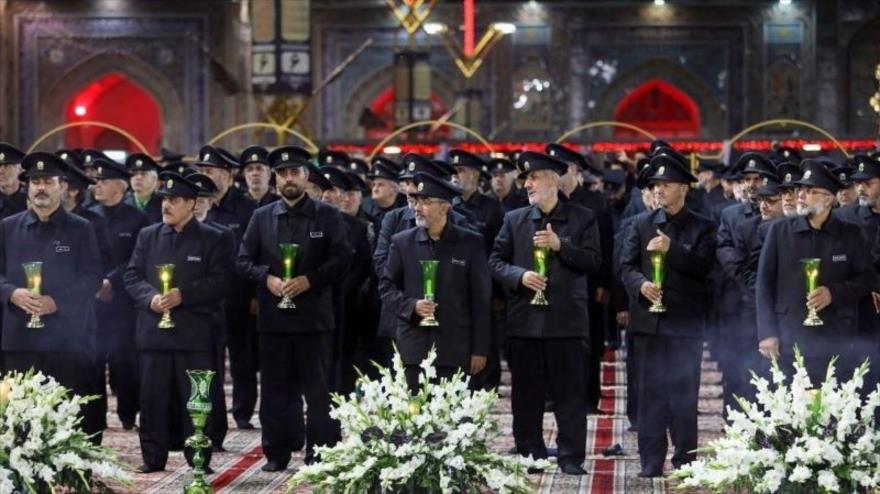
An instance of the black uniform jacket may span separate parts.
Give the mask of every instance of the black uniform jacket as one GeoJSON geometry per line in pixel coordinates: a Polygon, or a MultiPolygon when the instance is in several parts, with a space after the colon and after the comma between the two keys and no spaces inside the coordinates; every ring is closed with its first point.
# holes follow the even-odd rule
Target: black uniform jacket
{"type": "Polygon", "coordinates": [[[572,202],[560,202],[546,217],[537,206],[530,206],[507,213],[495,243],[489,262],[493,278],[501,284],[507,295],[508,336],[534,338],[586,338],[589,334],[588,300],[589,292],[587,275],[598,272],[602,262],[596,216],[593,212],[572,202]],[[529,304],[535,293],[522,285],[521,281],[525,271],[534,270],[533,238],[536,231],[545,229],[548,221],[559,238],[561,246],[559,252],[552,252],[548,260],[548,284],[545,294],[549,302],[549,308],[529,304]]]}
{"type": "Polygon", "coordinates": [[[92,303],[101,283],[103,272],[94,229],[88,221],[59,207],[44,224],[33,211],[28,210],[9,217],[0,222],[0,298],[3,304],[3,331],[2,346],[4,351],[88,351],[94,343],[92,303]],[[31,317],[9,301],[15,289],[28,287],[22,263],[42,261],[42,276],[41,293],[52,297],[58,309],[55,313],[42,316],[45,327],[41,329],[28,329],[24,326],[31,317]]]}
{"type": "Polygon", "coordinates": [[[423,227],[416,227],[396,234],[392,237],[390,251],[380,286],[383,301],[397,308],[397,345],[404,363],[410,365],[420,364],[432,346],[437,348],[437,365],[468,368],[471,355],[488,356],[491,310],[491,285],[482,236],[460,227],[448,223],[438,241],[433,241],[423,227]],[[438,305],[435,317],[439,323],[439,327],[420,327],[421,318],[415,314],[416,301],[424,298],[420,260],[439,260],[435,289],[435,301],[438,305]]]}
{"type": "Polygon", "coordinates": [[[348,268],[352,255],[341,213],[333,207],[304,196],[292,209],[282,200],[260,208],[255,213],[241,243],[236,262],[238,273],[255,283],[260,310],[258,315],[259,331],[278,333],[299,333],[333,331],[335,327],[334,309],[332,297],[332,286],[340,281],[348,268]],[[294,297],[297,310],[283,311],[277,308],[280,299],[269,292],[266,282],[269,274],[283,278],[283,267],[279,246],[282,242],[299,244],[299,250],[294,266],[293,277],[304,275],[309,279],[310,289],[294,297]]]}
{"type": "Polygon", "coordinates": [[[221,231],[213,227],[199,223],[195,218],[191,218],[179,233],[174,228],[163,223],[151,225],[141,230],[124,276],[126,287],[133,298],[138,309],[136,342],[139,350],[149,350],[212,351],[214,342],[212,331],[217,306],[227,294],[232,267],[229,262],[232,257],[228,240],[221,231]],[[169,263],[174,264],[171,287],[180,289],[182,301],[181,305],[171,310],[171,317],[175,324],[174,329],[159,329],[157,325],[162,315],[153,311],[150,304],[155,295],[159,294],[161,286],[156,266],[169,263]]]}
{"type": "Polygon", "coordinates": [[[709,303],[707,280],[714,262],[715,248],[715,226],[712,221],[684,207],[679,213],[671,217],[662,209],[634,217],[633,224],[626,236],[621,251],[620,267],[624,285],[631,299],[631,327],[635,332],[656,335],[699,338],[703,335],[709,303]],[[671,239],[670,246],[665,259],[665,277],[662,287],[663,294],[662,301],[667,311],[661,314],[648,313],[651,302],[640,293],[641,284],[652,279],[651,260],[646,248],[651,239],[657,236],[658,228],[671,239]]]}
{"type": "Polygon", "coordinates": [[[859,226],[841,221],[832,214],[819,231],[812,229],[806,218],[801,216],[782,219],[771,224],[761,251],[757,276],[757,310],[758,338],[776,337],[780,338],[780,351],[784,354],[792,354],[795,343],[805,356],[828,356],[843,352],[852,344],[858,328],[859,300],[869,294],[876,281],[869,246],[859,226]],[[806,316],[806,285],[801,262],[805,258],[821,258],[818,285],[827,287],[831,292],[832,304],[818,313],[825,325],[817,327],[806,327],[802,324],[806,316]]]}

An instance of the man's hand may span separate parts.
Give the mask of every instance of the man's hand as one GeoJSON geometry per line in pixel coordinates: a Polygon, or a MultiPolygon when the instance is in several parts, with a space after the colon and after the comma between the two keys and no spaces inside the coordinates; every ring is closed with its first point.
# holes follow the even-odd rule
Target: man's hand
{"type": "Polygon", "coordinates": [[[641,294],[650,301],[656,303],[662,299],[662,291],[660,287],[652,282],[648,281],[644,281],[640,288],[641,294]]]}
{"type": "Polygon", "coordinates": [[[880,293],[876,292],[872,292],[872,297],[875,309],[875,310],[879,315],[880,313],[880,293]]]}
{"type": "Polygon", "coordinates": [[[470,375],[475,375],[481,372],[485,368],[487,360],[487,356],[482,356],[472,355],[470,361],[470,375]]]}
{"type": "Polygon", "coordinates": [[[20,288],[13,291],[10,298],[10,301],[30,315],[39,314],[42,308],[41,303],[41,297],[33,294],[30,290],[24,288],[20,288]]]}
{"type": "Polygon", "coordinates": [[[425,318],[434,314],[438,304],[427,300],[422,299],[417,301],[414,311],[421,318],[425,318]]]}
{"type": "Polygon", "coordinates": [[[163,299],[162,295],[158,294],[151,299],[150,305],[150,309],[155,312],[161,314],[165,312],[162,303],[163,299]]]}
{"type": "Polygon", "coordinates": [[[650,240],[646,248],[647,251],[651,251],[668,252],[670,245],[670,238],[660,230],[658,228],[657,233],[658,235],[650,240]]]}
{"type": "Polygon", "coordinates": [[[102,302],[107,303],[111,302],[113,299],[113,288],[111,283],[108,279],[104,279],[101,287],[97,293],[96,292],[95,298],[102,302]]]}
{"type": "Polygon", "coordinates": [[[267,276],[266,285],[268,289],[274,296],[279,297],[283,296],[284,281],[280,278],[271,274],[267,276]]]}
{"type": "Polygon", "coordinates": [[[162,297],[162,305],[165,311],[170,310],[178,306],[182,303],[182,296],[180,290],[177,288],[173,288],[175,289],[170,290],[168,294],[162,297]]]}
{"type": "Polygon", "coordinates": [[[596,287],[596,291],[594,296],[595,302],[602,304],[606,304],[610,302],[610,292],[607,288],[601,287],[596,287]]]}
{"type": "Polygon", "coordinates": [[[779,355],[779,339],[776,337],[769,337],[764,339],[759,342],[759,353],[766,358],[772,360],[776,360],[779,355]]]}
{"type": "Polygon", "coordinates": [[[55,313],[58,309],[56,303],[52,297],[47,295],[40,296],[40,302],[41,308],[40,315],[47,315],[55,313]]]}
{"type": "Polygon", "coordinates": [[[560,251],[560,239],[553,230],[551,224],[548,223],[545,230],[538,230],[533,237],[534,245],[540,247],[546,247],[555,252],[560,251]]]}
{"type": "Polygon", "coordinates": [[[616,320],[618,325],[625,328],[629,326],[630,318],[630,313],[627,311],[621,311],[616,313],[616,320]]]}
{"type": "Polygon", "coordinates": [[[301,275],[292,279],[290,283],[290,292],[289,296],[292,298],[297,296],[300,294],[305,292],[310,289],[310,283],[308,279],[305,275],[301,275]]]}
{"type": "Polygon", "coordinates": [[[806,304],[809,309],[813,309],[820,311],[832,304],[832,298],[830,290],[824,286],[820,286],[808,295],[806,304]]]}
{"type": "Polygon", "coordinates": [[[547,278],[542,276],[537,273],[533,271],[526,271],[522,278],[522,284],[527,288],[533,291],[542,291],[546,289],[547,285],[547,278]]]}

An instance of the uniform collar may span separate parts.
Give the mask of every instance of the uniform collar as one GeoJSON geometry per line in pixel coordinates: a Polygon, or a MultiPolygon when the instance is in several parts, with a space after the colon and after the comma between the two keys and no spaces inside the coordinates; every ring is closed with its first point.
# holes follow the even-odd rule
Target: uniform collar
{"type": "MultiPolygon", "coordinates": [[[[460,238],[459,232],[452,226],[448,217],[447,222],[438,242],[448,243],[457,242],[460,238]]],[[[416,231],[416,241],[424,243],[432,240],[428,234],[426,228],[422,227],[418,227],[416,231]]]]}
{"type": "Polygon", "coordinates": [[[653,223],[660,225],[668,223],[676,223],[680,221],[689,215],[690,211],[685,205],[679,212],[679,213],[671,217],[661,208],[655,209],[654,214],[653,223]]]}
{"type": "Polygon", "coordinates": [[[551,212],[546,217],[537,205],[532,205],[528,206],[531,210],[528,215],[529,219],[539,221],[545,218],[552,220],[554,222],[568,222],[568,209],[563,201],[560,200],[551,212]]]}
{"type": "MultiPolygon", "coordinates": [[[[836,215],[830,214],[827,220],[818,231],[826,232],[836,237],[840,235],[842,224],[840,220],[836,218],[836,215]]],[[[805,216],[797,216],[794,221],[793,232],[808,232],[813,230],[805,216]]]]}
{"type": "MultiPolygon", "coordinates": [[[[199,221],[193,216],[187,223],[181,231],[179,235],[187,235],[194,231],[198,229],[199,221]]],[[[169,235],[177,233],[175,229],[169,225],[163,222],[160,228],[160,233],[164,235],[169,235]]]]}
{"type": "Polygon", "coordinates": [[[304,197],[292,207],[288,207],[285,201],[281,198],[273,203],[272,215],[277,216],[288,214],[300,214],[312,218],[315,216],[316,207],[314,201],[303,191],[304,197]]]}
{"type": "MultiPolygon", "coordinates": [[[[66,219],[66,213],[67,214],[62,205],[61,204],[49,217],[48,223],[58,226],[63,225],[66,219]]],[[[28,209],[26,215],[24,224],[27,226],[40,223],[40,219],[32,209],[28,209]]]]}

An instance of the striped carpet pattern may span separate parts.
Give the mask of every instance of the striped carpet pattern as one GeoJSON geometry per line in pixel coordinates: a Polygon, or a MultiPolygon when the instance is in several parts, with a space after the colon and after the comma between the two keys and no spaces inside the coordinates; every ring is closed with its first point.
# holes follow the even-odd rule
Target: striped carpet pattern
{"type": "MultiPolygon", "coordinates": [[[[605,414],[588,416],[586,477],[569,476],[556,471],[534,476],[538,494],[569,494],[664,493],[672,491],[662,479],[647,480],[638,478],[639,465],[635,433],[627,431],[625,353],[621,350],[606,353],[602,366],[602,397],[600,408],[605,414]],[[617,444],[622,445],[624,456],[604,457],[603,451],[617,444]]],[[[295,454],[287,471],[280,473],[265,473],[260,470],[265,461],[262,455],[258,417],[254,417],[255,430],[237,430],[231,417],[228,422],[233,425],[224,444],[226,452],[213,454],[212,466],[216,473],[208,477],[218,494],[237,493],[281,493],[285,491],[285,483],[302,464],[302,453],[295,454]]],[[[721,399],[720,374],[715,363],[710,360],[707,352],[704,358],[700,398],[700,445],[718,436],[721,429],[721,399]]],[[[146,494],[179,493],[192,478],[180,452],[172,452],[165,471],[146,475],[134,474],[134,487],[117,486],[116,491],[146,494]]],[[[104,444],[117,450],[122,461],[134,468],[141,463],[137,432],[123,430],[115,415],[115,401],[111,396],[108,418],[110,428],[105,432],[104,444]]],[[[505,369],[500,390],[501,398],[494,412],[504,434],[493,447],[505,452],[513,446],[510,406],[510,375],[505,369]]],[[[545,438],[549,446],[555,445],[556,425],[552,413],[546,413],[544,419],[545,438]]],[[[227,400],[231,399],[231,381],[227,374],[225,385],[227,400]]],[[[307,486],[296,490],[296,494],[310,492],[307,486]]]]}

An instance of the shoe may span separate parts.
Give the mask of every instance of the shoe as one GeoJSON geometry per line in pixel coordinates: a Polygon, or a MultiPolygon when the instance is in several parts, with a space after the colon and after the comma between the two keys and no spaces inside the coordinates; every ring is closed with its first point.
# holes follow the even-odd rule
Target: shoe
{"type": "Polygon", "coordinates": [[[604,457],[617,456],[624,456],[625,452],[619,442],[611,447],[604,449],[602,453],[604,457]]]}
{"type": "Polygon", "coordinates": [[[215,443],[212,446],[212,451],[214,452],[223,453],[228,451],[223,447],[221,443],[217,442],[213,442],[215,443]]]}
{"type": "Polygon", "coordinates": [[[549,412],[553,412],[554,408],[554,403],[550,400],[546,400],[544,406],[544,411],[545,413],[549,412]]]}
{"type": "Polygon", "coordinates": [[[661,471],[649,470],[643,470],[638,473],[638,477],[641,478],[654,478],[663,477],[663,472],[661,471]]]}
{"type": "Polygon", "coordinates": [[[247,430],[251,430],[255,429],[255,426],[248,421],[240,421],[236,420],[236,424],[238,429],[247,430]]]}
{"type": "Polygon", "coordinates": [[[314,455],[306,455],[304,458],[304,464],[307,465],[311,465],[319,461],[319,459],[314,455]]]}
{"type": "Polygon", "coordinates": [[[510,455],[518,455],[519,453],[518,448],[515,446],[513,446],[506,452],[510,455]]]}
{"type": "Polygon", "coordinates": [[[262,471],[267,472],[278,472],[282,471],[286,469],[287,465],[273,460],[268,460],[265,465],[261,468],[262,471]]]}
{"type": "Polygon", "coordinates": [[[206,475],[211,475],[215,473],[215,471],[209,466],[207,465],[203,467],[203,468],[206,475]]]}
{"type": "Polygon", "coordinates": [[[544,470],[539,468],[531,467],[527,469],[528,474],[543,474],[544,472],[544,470]]]}
{"type": "Polygon", "coordinates": [[[122,428],[126,431],[130,431],[134,429],[135,425],[133,421],[131,422],[122,422],[122,428]]]}
{"type": "Polygon", "coordinates": [[[137,468],[137,472],[143,474],[147,474],[162,471],[165,469],[160,467],[151,466],[147,464],[142,464],[137,468]]]}
{"type": "Polygon", "coordinates": [[[582,467],[581,465],[574,463],[563,463],[558,466],[562,472],[569,475],[586,475],[587,473],[582,467]]]}
{"type": "Polygon", "coordinates": [[[552,448],[548,447],[547,449],[546,447],[547,456],[550,457],[558,457],[558,448],[552,448]]]}

